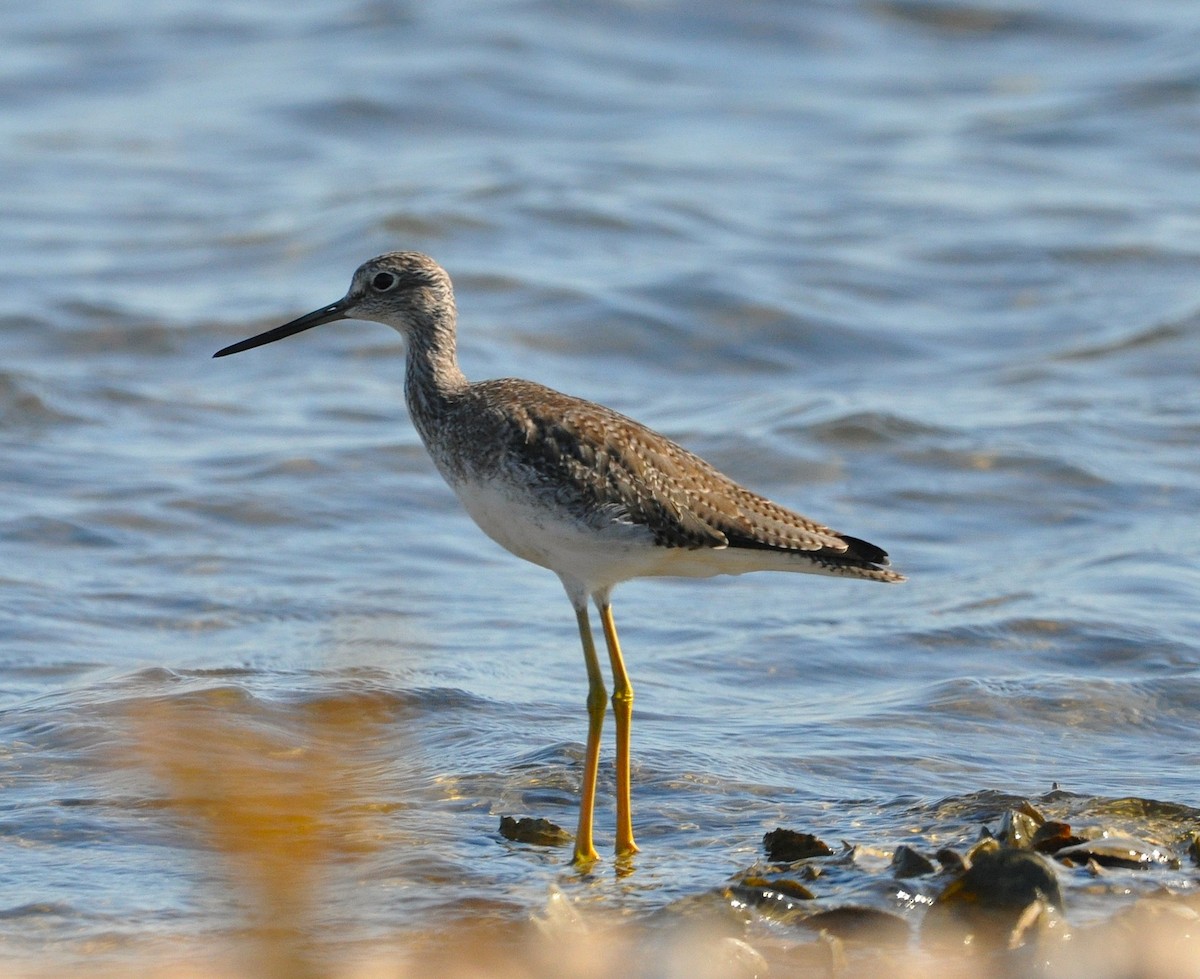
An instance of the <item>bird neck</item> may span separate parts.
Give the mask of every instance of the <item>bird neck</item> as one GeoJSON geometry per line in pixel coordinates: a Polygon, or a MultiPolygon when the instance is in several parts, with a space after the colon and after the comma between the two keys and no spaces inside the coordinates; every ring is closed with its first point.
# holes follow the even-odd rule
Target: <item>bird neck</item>
{"type": "Polygon", "coordinates": [[[445,416],[449,402],[468,387],[468,381],[458,365],[456,349],[456,322],[452,310],[425,320],[421,329],[411,331],[407,338],[405,393],[410,413],[418,427],[424,432],[440,417],[445,416]]]}

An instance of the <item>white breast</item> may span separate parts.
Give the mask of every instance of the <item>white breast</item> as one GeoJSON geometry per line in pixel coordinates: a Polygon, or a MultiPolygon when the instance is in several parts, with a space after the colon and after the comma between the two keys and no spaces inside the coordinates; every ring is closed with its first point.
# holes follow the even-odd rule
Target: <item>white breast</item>
{"type": "Polygon", "coordinates": [[[636,577],[656,574],[660,556],[647,529],[613,517],[607,521],[598,513],[582,514],[559,507],[501,479],[484,482],[464,481],[451,484],[457,495],[474,520],[487,535],[515,555],[584,584],[590,591],[636,577]]]}

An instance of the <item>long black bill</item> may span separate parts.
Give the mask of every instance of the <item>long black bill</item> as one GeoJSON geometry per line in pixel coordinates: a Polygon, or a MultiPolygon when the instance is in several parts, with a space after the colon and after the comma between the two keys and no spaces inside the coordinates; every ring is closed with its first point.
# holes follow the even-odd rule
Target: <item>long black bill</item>
{"type": "Polygon", "coordinates": [[[217,358],[237,353],[279,340],[327,323],[347,318],[347,309],[350,305],[346,297],[328,306],[312,312],[290,322],[245,340],[229,345],[212,355],[217,358]]]}

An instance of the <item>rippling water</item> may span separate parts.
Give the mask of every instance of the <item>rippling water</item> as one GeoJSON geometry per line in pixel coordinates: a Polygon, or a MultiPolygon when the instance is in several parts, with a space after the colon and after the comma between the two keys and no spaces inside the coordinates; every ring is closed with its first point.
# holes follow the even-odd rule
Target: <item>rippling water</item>
{"type": "MultiPolygon", "coordinates": [[[[214,934],[238,919],[211,860],[147,744],[203,744],[230,723],[264,738],[271,758],[341,746],[313,791],[366,842],[345,851],[333,925],[347,942],[434,927],[463,902],[517,918],[543,906],[550,883],[602,907],[653,912],[704,893],[759,857],[762,832],[782,824],[886,848],[925,828],[954,843],[974,837],[978,793],[1140,797],[1195,804],[1200,438],[1200,19],[1191,3],[760,2],[719,6],[666,3],[124,3],[5,5],[0,125],[0,480],[3,599],[0,699],[0,941],[17,956],[69,953],[214,934]],[[570,609],[554,576],[509,557],[480,535],[433,472],[402,407],[402,345],[386,328],[348,322],[231,360],[210,361],[214,349],[339,297],[360,260],[397,247],[432,253],[457,282],[463,363],[470,377],[521,375],[612,405],[675,437],[742,481],[839,529],[881,543],[911,580],[901,587],[787,576],[625,585],[615,602],[635,686],[635,817],[644,851],[632,875],[574,876],[561,853],[501,842],[498,815],[532,813],[572,826],[584,724],[584,678],[570,609]]],[[[611,832],[611,772],[604,767],[600,847],[611,832]]]]}

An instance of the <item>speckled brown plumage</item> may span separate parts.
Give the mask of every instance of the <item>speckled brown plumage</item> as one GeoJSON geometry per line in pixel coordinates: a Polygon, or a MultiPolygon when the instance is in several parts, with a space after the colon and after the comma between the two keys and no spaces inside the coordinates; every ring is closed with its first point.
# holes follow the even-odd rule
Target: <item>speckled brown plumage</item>
{"type": "Polygon", "coordinates": [[[499,470],[525,473],[532,493],[543,493],[555,505],[582,515],[593,514],[605,521],[626,521],[646,528],[657,547],[697,549],[751,548],[787,552],[840,575],[901,581],[901,576],[884,568],[888,555],[876,546],[836,532],[743,487],[688,450],[618,412],[524,380],[502,379],[475,383],[442,406],[443,439],[449,437],[458,449],[453,467],[478,478],[493,478],[499,470]],[[486,450],[475,439],[487,427],[486,450]]]}

